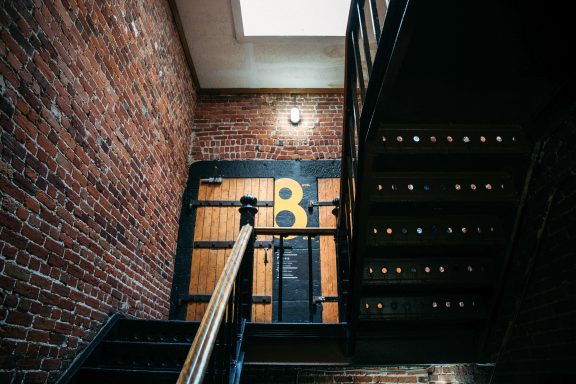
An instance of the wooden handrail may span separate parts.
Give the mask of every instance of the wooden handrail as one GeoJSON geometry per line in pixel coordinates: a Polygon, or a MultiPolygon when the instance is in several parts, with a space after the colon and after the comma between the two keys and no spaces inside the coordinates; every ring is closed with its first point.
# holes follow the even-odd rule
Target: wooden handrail
{"type": "Polygon", "coordinates": [[[254,230],[256,235],[284,235],[288,236],[299,235],[334,235],[336,232],[336,228],[332,227],[255,227],[254,230]]]}
{"type": "Polygon", "coordinates": [[[243,226],[227,260],[214,290],[203,317],[178,379],[177,384],[201,384],[209,362],[212,351],[216,341],[222,319],[226,310],[226,307],[234,285],[235,280],[252,234],[253,227],[249,224],[243,226]]]}

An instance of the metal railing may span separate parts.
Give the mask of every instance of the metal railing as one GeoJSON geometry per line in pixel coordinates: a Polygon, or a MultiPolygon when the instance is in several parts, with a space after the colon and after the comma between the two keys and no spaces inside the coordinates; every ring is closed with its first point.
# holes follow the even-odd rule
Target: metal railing
{"type": "Polygon", "coordinates": [[[342,266],[350,277],[349,299],[346,317],[352,328],[351,334],[354,333],[362,275],[363,253],[359,249],[361,245],[356,234],[361,232],[361,218],[367,216],[370,209],[363,181],[370,177],[364,166],[366,154],[365,146],[368,141],[374,139],[378,110],[376,106],[387,105],[385,88],[391,86],[398,71],[397,64],[393,59],[403,48],[399,41],[400,31],[408,28],[407,15],[410,0],[352,0],[345,41],[346,50],[345,55],[343,140],[341,162],[340,211],[337,224],[339,253],[348,264],[342,266]]]}
{"type": "Polygon", "coordinates": [[[237,375],[240,375],[243,360],[242,343],[245,325],[251,318],[254,241],[254,221],[257,210],[256,205],[257,201],[255,197],[248,195],[241,197],[240,220],[241,230],[221,273],[184,364],[177,382],[179,384],[201,384],[206,376],[207,382],[236,382],[237,375]]]}
{"type": "MultiPolygon", "coordinates": [[[[388,12],[388,5],[386,0],[352,0],[347,29],[346,38],[344,97],[344,113],[340,197],[340,214],[338,220],[340,253],[350,255],[354,242],[354,227],[356,210],[357,182],[362,164],[362,155],[367,132],[366,124],[362,124],[362,113],[370,111],[365,106],[371,89],[368,85],[382,80],[384,68],[379,64],[382,60],[379,48],[385,18],[388,12]]],[[[349,263],[346,267],[352,274],[353,263],[349,263]]]]}
{"type": "Polygon", "coordinates": [[[383,0],[352,0],[345,42],[346,47],[345,60],[344,109],[343,138],[341,172],[341,213],[338,226],[341,230],[343,243],[352,245],[354,213],[359,160],[366,136],[366,129],[362,127],[361,121],[367,94],[368,85],[373,82],[373,77],[381,77],[381,72],[373,60],[379,52],[377,48],[381,39],[383,22],[388,10],[387,1],[383,0]],[[370,17],[366,17],[368,13],[370,17]]]}
{"type": "MultiPolygon", "coordinates": [[[[336,236],[336,228],[326,227],[293,227],[289,228],[281,227],[255,227],[255,235],[274,235],[279,237],[279,244],[277,248],[279,250],[278,263],[278,286],[277,291],[278,295],[277,314],[277,322],[283,322],[284,276],[284,241],[286,237],[299,235],[307,237],[308,284],[309,322],[313,322],[313,317],[315,310],[316,301],[314,296],[313,254],[312,239],[317,236],[336,236]]],[[[340,301],[343,295],[338,295],[340,301]]]]}

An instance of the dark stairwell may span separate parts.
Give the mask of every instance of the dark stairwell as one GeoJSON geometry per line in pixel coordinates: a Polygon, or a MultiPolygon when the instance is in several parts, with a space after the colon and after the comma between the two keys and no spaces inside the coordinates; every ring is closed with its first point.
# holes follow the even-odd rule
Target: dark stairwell
{"type": "MultiPolygon", "coordinates": [[[[523,341],[518,326],[527,314],[521,308],[541,308],[533,301],[546,300],[529,294],[546,283],[530,279],[535,269],[554,277],[542,265],[554,238],[573,245],[573,221],[558,214],[558,203],[567,212],[574,212],[574,172],[573,145],[561,143],[564,137],[574,144],[574,63],[558,48],[560,37],[567,37],[560,10],[537,11],[526,3],[490,2],[481,5],[458,1],[433,2],[392,0],[386,15],[364,14],[374,2],[352,1],[347,38],[346,85],[341,187],[337,234],[341,308],[344,314],[341,324],[326,326],[311,324],[251,324],[249,312],[241,309],[251,301],[251,248],[253,244],[253,210],[243,215],[244,241],[239,240],[235,273],[220,280],[236,279],[235,294],[229,286],[213,303],[225,320],[200,331],[220,336],[198,347],[205,357],[197,366],[183,364],[200,324],[193,322],[132,320],[113,317],[95,341],[75,362],[59,382],[176,382],[183,368],[208,382],[238,382],[245,363],[264,361],[272,366],[282,356],[281,363],[350,366],[400,364],[467,363],[497,363],[493,382],[518,382],[528,375],[533,382],[547,383],[551,369],[534,370],[531,363],[554,364],[560,352],[565,368],[574,361],[574,337],[573,314],[556,308],[563,332],[549,336],[568,340],[554,353],[533,355],[527,346],[524,357],[515,355],[522,344],[551,349],[548,341],[523,341]],[[543,224],[531,232],[529,226],[540,220],[565,220],[565,227],[554,223],[558,236],[543,224]],[[535,181],[551,185],[547,200],[535,181]],[[558,166],[550,149],[554,147],[566,166],[558,166]],[[525,232],[536,234],[532,247],[526,246],[525,232]],[[546,178],[545,169],[553,169],[558,176],[546,178]],[[543,204],[542,216],[536,205],[543,204]],[[274,344],[283,343],[280,351],[274,344]]],[[[558,307],[574,304],[574,278],[562,275],[562,287],[555,290],[564,297],[558,307]]],[[[575,268],[564,256],[575,249],[568,246],[557,260],[569,271],[575,268]]],[[[216,318],[217,311],[205,314],[205,325],[216,318]]],[[[256,202],[246,197],[243,210],[250,209],[256,202]]],[[[565,378],[571,375],[566,368],[554,373],[565,378]]]]}

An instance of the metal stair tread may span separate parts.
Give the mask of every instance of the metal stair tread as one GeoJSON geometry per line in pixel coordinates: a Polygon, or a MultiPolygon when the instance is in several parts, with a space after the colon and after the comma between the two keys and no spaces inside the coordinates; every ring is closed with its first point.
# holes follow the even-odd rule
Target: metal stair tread
{"type": "Polygon", "coordinates": [[[138,346],[145,347],[143,346],[164,347],[185,347],[189,348],[193,341],[187,342],[178,342],[156,341],[144,341],[122,340],[103,340],[102,345],[130,346],[138,346]]]}

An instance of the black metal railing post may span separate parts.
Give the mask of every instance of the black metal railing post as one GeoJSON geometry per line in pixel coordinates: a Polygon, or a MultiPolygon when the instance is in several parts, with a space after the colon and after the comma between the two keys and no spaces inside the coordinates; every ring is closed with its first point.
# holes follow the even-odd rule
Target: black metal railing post
{"type": "MultiPolygon", "coordinates": [[[[361,33],[362,37],[363,46],[364,52],[364,56],[366,61],[368,80],[369,80],[372,70],[372,64],[373,66],[370,50],[369,39],[367,29],[366,21],[364,11],[364,1],[358,1],[356,5],[358,15],[359,25],[359,29],[361,33]]],[[[362,64],[360,61],[359,65],[361,66],[362,64]]]]}
{"type": "Polygon", "coordinates": [[[336,230],[334,234],[335,251],[336,259],[336,270],[338,282],[337,286],[338,300],[338,317],[340,322],[344,321],[342,314],[346,312],[342,310],[344,309],[346,304],[344,300],[345,300],[346,295],[342,293],[348,288],[341,285],[348,279],[345,276],[341,267],[342,265],[341,255],[342,250],[339,243],[341,229],[339,220],[340,204],[340,197],[336,196],[332,201],[334,207],[330,212],[335,216],[336,230]]]}
{"type": "MultiPolygon", "coordinates": [[[[246,321],[251,321],[252,305],[253,271],[254,253],[254,244],[257,239],[253,230],[241,265],[240,276],[240,290],[239,294],[241,302],[240,306],[241,316],[246,321]]],[[[247,194],[240,198],[242,206],[239,210],[240,214],[240,228],[247,224],[251,225],[253,228],[255,225],[255,216],[258,211],[256,207],[257,203],[257,197],[247,194]]]]}
{"type": "Polygon", "coordinates": [[[378,44],[381,34],[381,30],[379,17],[376,2],[375,0],[369,0],[370,12],[372,17],[372,21],[373,31],[376,41],[377,45],[378,44]]]}

